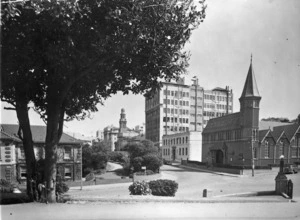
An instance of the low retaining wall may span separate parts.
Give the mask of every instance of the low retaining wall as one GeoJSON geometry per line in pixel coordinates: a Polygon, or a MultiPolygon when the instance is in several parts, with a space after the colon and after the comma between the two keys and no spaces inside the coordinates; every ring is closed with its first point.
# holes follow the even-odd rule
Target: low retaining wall
{"type": "MultiPolygon", "coordinates": [[[[201,165],[194,164],[184,163],[184,166],[190,167],[197,168],[210,171],[219,172],[227,173],[231,174],[242,175],[252,175],[252,169],[245,169],[231,168],[217,167],[201,165]]],[[[255,174],[257,174],[269,172],[274,172],[274,168],[273,171],[270,169],[256,169],[254,170],[255,174]]]]}

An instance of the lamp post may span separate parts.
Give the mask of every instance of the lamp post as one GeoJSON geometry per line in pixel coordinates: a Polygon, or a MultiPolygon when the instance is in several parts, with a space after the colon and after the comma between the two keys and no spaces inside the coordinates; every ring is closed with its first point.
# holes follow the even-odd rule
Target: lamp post
{"type": "Polygon", "coordinates": [[[254,161],[254,149],[253,145],[254,141],[252,136],[251,141],[251,156],[252,154],[251,161],[252,173],[252,177],[254,177],[254,166],[255,168],[254,161]]]}

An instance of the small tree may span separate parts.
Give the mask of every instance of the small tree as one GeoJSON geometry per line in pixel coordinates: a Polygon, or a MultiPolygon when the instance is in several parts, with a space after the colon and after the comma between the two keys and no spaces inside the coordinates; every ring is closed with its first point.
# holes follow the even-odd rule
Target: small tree
{"type": "Polygon", "coordinates": [[[162,162],[161,158],[160,158],[156,155],[149,154],[144,156],[143,157],[143,166],[146,166],[147,170],[152,170],[153,172],[157,172],[162,164],[162,162]]]}

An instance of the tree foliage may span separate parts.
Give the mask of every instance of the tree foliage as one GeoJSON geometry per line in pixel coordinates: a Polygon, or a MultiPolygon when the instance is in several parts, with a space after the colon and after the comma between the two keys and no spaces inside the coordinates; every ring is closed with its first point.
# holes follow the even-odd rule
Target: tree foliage
{"type": "Polygon", "coordinates": [[[87,145],[84,145],[82,149],[82,160],[83,172],[83,176],[93,171],[96,172],[105,169],[108,161],[108,151],[107,151],[105,143],[99,143],[91,146],[87,145]]]}
{"type": "Polygon", "coordinates": [[[21,2],[3,2],[1,9],[1,40],[3,57],[1,68],[1,99],[13,105],[16,109],[20,127],[23,133],[26,159],[27,167],[34,162],[31,136],[30,129],[30,123],[28,117],[28,104],[33,103],[35,109],[47,123],[46,146],[45,176],[47,184],[49,202],[55,202],[55,195],[52,184],[56,177],[56,151],[63,129],[64,120],[83,119],[92,112],[97,111],[96,105],[118,91],[122,91],[126,95],[130,91],[135,94],[150,91],[159,87],[161,79],[177,78],[180,74],[184,73],[188,64],[189,54],[182,50],[191,35],[191,31],[199,26],[205,17],[205,9],[204,2],[200,2],[198,7],[193,5],[192,0],[188,1],[175,0],[171,1],[159,0],[76,0],[64,1],[56,0],[46,1],[33,0],[21,2]]]}

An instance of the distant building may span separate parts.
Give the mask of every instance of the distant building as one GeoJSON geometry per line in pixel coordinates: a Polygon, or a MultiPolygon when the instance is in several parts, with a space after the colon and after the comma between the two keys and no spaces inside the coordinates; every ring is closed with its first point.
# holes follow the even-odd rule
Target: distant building
{"type": "MultiPolygon", "coordinates": [[[[1,124],[0,149],[0,158],[1,178],[11,182],[18,180],[19,181],[25,181],[27,177],[25,158],[25,155],[22,141],[19,138],[17,134],[18,133],[19,125],[13,124],[1,124]]],[[[81,179],[82,166],[81,162],[82,158],[82,150],[81,148],[82,142],[64,133],[63,133],[59,142],[57,152],[57,172],[61,175],[63,179],[68,180],[76,181],[81,179]]],[[[46,126],[31,126],[32,136],[34,144],[34,150],[37,160],[45,157],[45,148],[46,126]]]]}
{"type": "Polygon", "coordinates": [[[119,128],[112,125],[105,128],[104,129],[104,141],[105,141],[109,142],[111,147],[111,151],[120,150],[128,143],[131,138],[135,138],[140,135],[143,136],[142,131],[142,130],[131,129],[127,127],[127,121],[126,116],[125,109],[122,108],[121,111],[119,123],[119,128]]]}
{"type": "Polygon", "coordinates": [[[104,131],[100,130],[97,130],[96,133],[96,138],[101,141],[102,140],[104,140],[104,131]]]}
{"type": "Polygon", "coordinates": [[[202,156],[202,161],[214,164],[247,165],[252,165],[252,160],[255,166],[265,166],[279,163],[279,157],[283,154],[287,163],[295,162],[299,162],[299,140],[300,134],[299,129],[299,125],[295,124],[283,124],[271,122],[263,121],[259,122],[259,109],[261,97],[258,91],[252,64],[252,58],[242,94],[240,98],[240,112],[235,113],[216,118],[210,119],[203,131],[202,156]]]}

